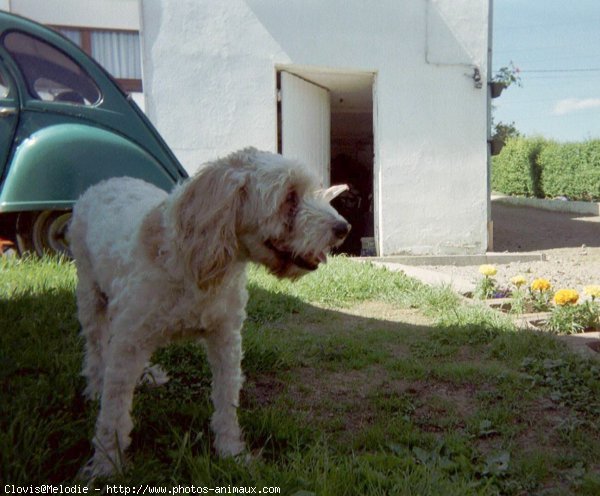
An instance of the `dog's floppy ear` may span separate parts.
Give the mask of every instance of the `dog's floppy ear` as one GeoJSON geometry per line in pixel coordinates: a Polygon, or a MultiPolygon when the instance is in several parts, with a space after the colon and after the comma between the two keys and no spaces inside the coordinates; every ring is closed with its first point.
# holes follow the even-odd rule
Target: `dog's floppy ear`
{"type": "Polygon", "coordinates": [[[338,196],[345,191],[349,190],[349,186],[346,184],[342,184],[340,185],[335,185],[330,187],[326,189],[321,189],[316,191],[316,196],[326,201],[326,202],[330,202],[338,196]]]}
{"type": "Polygon", "coordinates": [[[245,194],[245,177],[242,171],[232,167],[228,168],[217,162],[208,165],[184,185],[174,207],[178,248],[184,259],[185,264],[194,277],[199,288],[204,289],[219,282],[237,252],[237,235],[236,231],[237,215],[245,194]]]}

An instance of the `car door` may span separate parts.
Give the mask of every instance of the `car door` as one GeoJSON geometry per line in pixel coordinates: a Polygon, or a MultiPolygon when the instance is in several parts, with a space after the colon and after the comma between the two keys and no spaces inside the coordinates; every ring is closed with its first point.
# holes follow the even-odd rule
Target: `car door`
{"type": "Polygon", "coordinates": [[[11,153],[12,143],[18,120],[19,109],[16,86],[0,57],[0,183],[3,177],[6,165],[11,153]]]}

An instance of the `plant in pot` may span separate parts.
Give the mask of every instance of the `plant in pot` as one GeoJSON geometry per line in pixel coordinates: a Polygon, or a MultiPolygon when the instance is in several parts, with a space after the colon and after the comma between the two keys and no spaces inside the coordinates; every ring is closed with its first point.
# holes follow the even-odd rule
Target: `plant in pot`
{"type": "Polygon", "coordinates": [[[490,83],[491,97],[495,98],[499,97],[503,90],[513,84],[515,84],[520,87],[522,86],[520,75],[520,71],[518,67],[515,67],[514,63],[511,61],[508,66],[501,67],[497,72],[490,83]]]}

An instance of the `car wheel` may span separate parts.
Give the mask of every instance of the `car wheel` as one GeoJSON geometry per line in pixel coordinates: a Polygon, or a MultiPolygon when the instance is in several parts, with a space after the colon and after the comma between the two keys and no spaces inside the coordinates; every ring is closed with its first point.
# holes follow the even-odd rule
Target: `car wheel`
{"type": "Polygon", "coordinates": [[[36,212],[24,212],[20,213],[17,219],[16,229],[17,247],[20,254],[30,253],[40,256],[45,254],[60,255],[71,257],[69,246],[66,235],[71,216],[71,211],[61,211],[47,210],[36,212]]]}

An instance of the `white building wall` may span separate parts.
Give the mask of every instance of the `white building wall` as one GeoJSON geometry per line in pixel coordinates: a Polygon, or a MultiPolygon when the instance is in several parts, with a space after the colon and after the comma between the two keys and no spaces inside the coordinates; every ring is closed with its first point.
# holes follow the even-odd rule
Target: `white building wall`
{"type": "Polygon", "coordinates": [[[27,17],[43,24],[47,24],[107,29],[139,30],[139,0],[3,0],[0,4],[0,8],[22,16],[27,17]]]}
{"type": "Polygon", "coordinates": [[[374,96],[376,233],[380,255],[403,253],[483,253],[487,244],[487,92],[488,2],[484,0],[382,0],[376,3],[359,0],[237,0],[143,0],[142,11],[143,66],[147,113],[187,168],[192,171],[205,161],[247,145],[276,151],[276,66],[289,64],[349,71],[373,71],[376,75],[374,96]],[[473,77],[475,67],[483,77],[482,87],[476,87],[473,77]]]}

